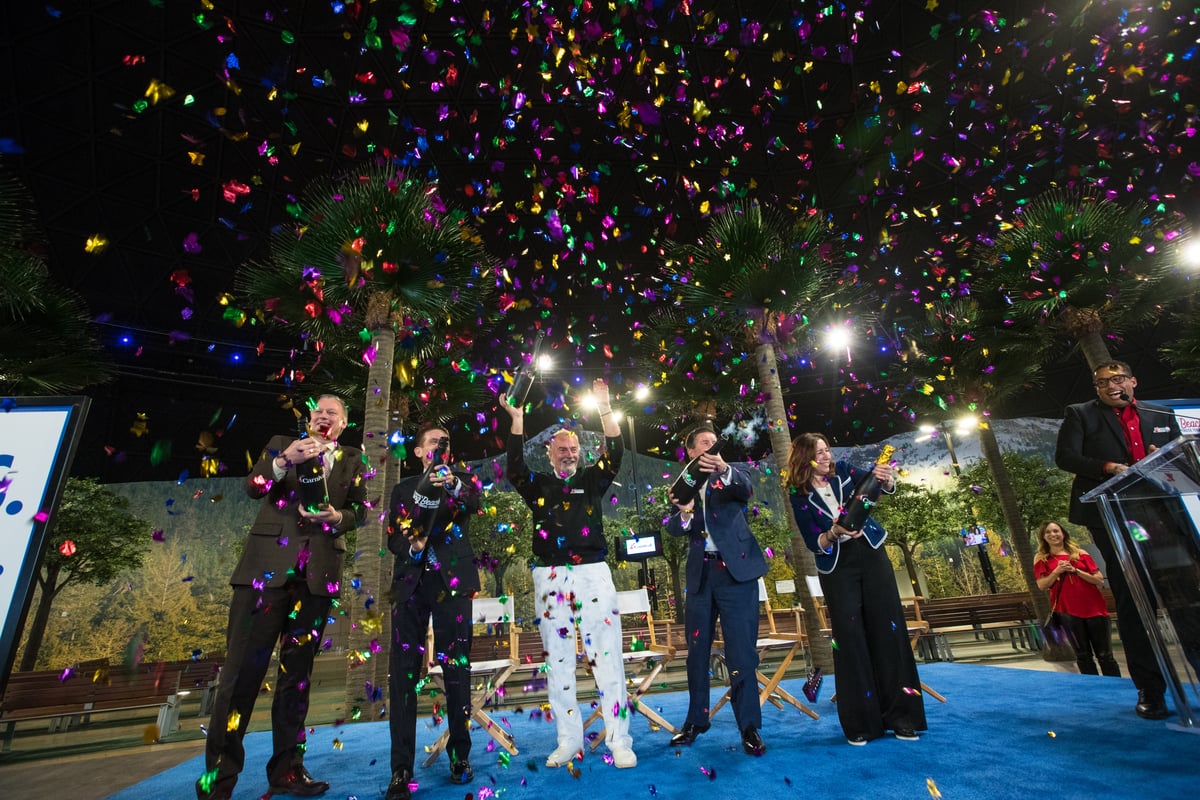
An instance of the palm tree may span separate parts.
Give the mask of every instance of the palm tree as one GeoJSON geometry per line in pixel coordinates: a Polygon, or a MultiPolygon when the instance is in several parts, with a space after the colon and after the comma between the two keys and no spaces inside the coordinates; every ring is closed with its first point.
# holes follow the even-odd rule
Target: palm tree
{"type": "Polygon", "coordinates": [[[1179,296],[1163,287],[1173,272],[1172,241],[1180,233],[1138,201],[1122,205],[1078,190],[1053,189],[1038,196],[1016,212],[990,245],[975,251],[979,277],[975,289],[998,289],[1010,303],[1011,315],[1021,328],[1061,342],[1063,337],[1079,347],[1091,371],[1112,361],[1105,339],[1156,321],[1169,301],[1179,296]]]}
{"type": "Polygon", "coordinates": [[[86,304],[77,294],[53,282],[47,264],[28,246],[35,232],[29,209],[32,204],[22,186],[10,176],[0,171],[0,285],[5,288],[0,294],[0,395],[51,395],[68,394],[111,379],[112,369],[102,347],[92,329],[86,304]]]}
{"type": "MultiPolygon", "coordinates": [[[[393,381],[406,372],[397,361],[397,342],[427,342],[437,347],[449,340],[448,331],[481,326],[487,313],[486,304],[494,278],[492,261],[477,234],[462,216],[443,207],[432,185],[409,179],[386,164],[375,164],[339,178],[321,179],[306,188],[298,205],[295,224],[275,233],[268,261],[249,264],[239,275],[237,287],[261,308],[264,317],[337,354],[353,348],[367,368],[365,385],[356,396],[364,405],[364,451],[381,467],[378,491],[370,493],[376,504],[388,496],[399,475],[399,461],[390,453],[389,436],[397,410],[392,400],[393,381]]],[[[387,684],[388,640],[375,601],[382,601],[392,579],[382,515],[374,513],[357,533],[357,551],[365,556],[353,566],[361,588],[350,607],[350,662],[361,666],[347,674],[347,712],[351,719],[375,719],[382,698],[377,689],[387,684]]]]}
{"type": "Polygon", "coordinates": [[[961,297],[928,303],[923,314],[905,327],[905,357],[895,376],[904,382],[903,397],[915,411],[948,416],[961,412],[977,416],[981,450],[996,487],[998,501],[1034,605],[1041,619],[1050,612],[1044,593],[1038,590],[1033,572],[1034,548],[1011,480],[990,421],[993,412],[1015,396],[1039,383],[1043,366],[1034,355],[1035,341],[1007,334],[997,326],[995,315],[988,315],[972,297],[961,297]]]}
{"type": "MultiPolygon", "coordinates": [[[[714,215],[707,233],[696,243],[668,242],[662,271],[679,313],[694,319],[696,339],[684,338],[682,342],[710,340],[719,343],[717,349],[731,358],[744,353],[741,372],[709,376],[721,386],[720,397],[734,397],[751,369],[760,387],[771,445],[778,465],[785,462],[791,441],[778,370],[778,346],[794,341],[804,331],[814,310],[825,311],[835,307],[841,274],[839,240],[826,217],[814,208],[793,221],[753,203],[737,203],[714,215]]],[[[802,542],[789,504],[785,504],[792,535],[792,553],[798,574],[815,574],[813,555],[802,542]]],[[[797,582],[808,631],[820,630],[815,606],[803,580],[797,582]]],[[[826,639],[810,639],[815,663],[827,671],[832,670],[832,652],[826,639]]],[[[679,363],[686,358],[673,344],[664,343],[668,359],[679,363]]]]}

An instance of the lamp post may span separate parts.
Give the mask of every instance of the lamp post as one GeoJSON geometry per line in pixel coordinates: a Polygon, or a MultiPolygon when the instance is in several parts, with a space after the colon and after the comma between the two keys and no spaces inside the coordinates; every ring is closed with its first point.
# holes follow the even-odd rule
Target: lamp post
{"type": "MultiPolygon", "coordinates": [[[[938,432],[942,437],[950,457],[953,474],[957,478],[961,476],[961,470],[951,435],[949,423],[944,421],[935,426],[921,426],[920,431],[928,435],[938,432]]],[[[998,593],[998,586],[993,568],[990,561],[986,543],[976,544],[981,571],[988,584],[991,593],[998,593]]],[[[955,425],[955,434],[963,435],[973,429],[977,424],[977,420],[971,416],[958,419],[955,425]]]]}
{"type": "MultiPolygon", "coordinates": [[[[626,412],[624,416],[628,423],[630,442],[631,461],[630,465],[635,514],[635,528],[634,535],[638,537],[642,536],[643,515],[640,499],[640,489],[637,465],[638,461],[635,414],[626,412]]],[[[638,573],[639,584],[647,589],[652,607],[656,605],[656,593],[655,578],[653,570],[648,568],[647,563],[644,559],[638,573]]],[[[649,389],[643,384],[639,384],[633,394],[634,399],[640,403],[644,403],[649,396],[649,389]]],[[[615,412],[619,424],[621,412],[615,412]]]]}

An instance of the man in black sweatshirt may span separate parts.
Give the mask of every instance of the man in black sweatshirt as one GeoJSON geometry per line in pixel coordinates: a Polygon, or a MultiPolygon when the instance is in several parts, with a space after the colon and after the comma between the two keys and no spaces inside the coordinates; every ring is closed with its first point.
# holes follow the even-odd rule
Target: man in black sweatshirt
{"type": "Polygon", "coordinates": [[[606,449],[593,464],[580,468],[582,454],[575,432],[560,429],[551,439],[547,449],[553,473],[531,472],[524,459],[524,410],[501,399],[501,407],[513,418],[507,449],[507,475],[532,512],[534,521],[533,574],[535,611],[547,660],[548,700],[557,725],[557,746],[545,763],[550,768],[566,765],[573,757],[583,757],[583,724],[576,693],[576,625],[600,693],[606,741],[616,768],[630,768],[638,764],[632,745],[622,654],[622,635],[615,588],[605,558],[607,550],[603,529],[603,499],[618,472],[623,451],[620,429],[612,413],[608,384],[599,378],[592,385],[606,440],[606,449]]]}

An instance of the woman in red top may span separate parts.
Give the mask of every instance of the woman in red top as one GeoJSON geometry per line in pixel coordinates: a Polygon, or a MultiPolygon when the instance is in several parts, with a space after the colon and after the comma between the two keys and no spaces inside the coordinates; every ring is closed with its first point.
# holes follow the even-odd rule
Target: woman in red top
{"type": "Polygon", "coordinates": [[[1081,674],[1097,674],[1097,660],[1103,675],[1121,677],[1120,669],[1113,655],[1111,643],[1111,627],[1106,603],[1099,589],[1105,579],[1091,556],[1076,545],[1065,528],[1055,521],[1042,523],[1038,533],[1039,546],[1032,565],[1039,589],[1049,590],[1052,608],[1064,616],[1069,625],[1078,668],[1081,674]]]}

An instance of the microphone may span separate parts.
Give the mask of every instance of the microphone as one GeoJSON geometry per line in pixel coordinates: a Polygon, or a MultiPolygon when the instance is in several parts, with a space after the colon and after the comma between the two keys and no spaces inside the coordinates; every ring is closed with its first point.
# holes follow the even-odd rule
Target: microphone
{"type": "MultiPolygon", "coordinates": [[[[1169,416],[1176,420],[1176,425],[1182,429],[1181,421],[1186,420],[1200,424],[1200,417],[1196,417],[1178,414],[1172,410],[1159,408],[1148,405],[1137,405],[1137,411],[1148,411],[1169,416]]],[[[1119,399],[1127,403],[1132,403],[1133,399],[1127,392],[1121,391],[1118,395],[1119,399]]]]}

